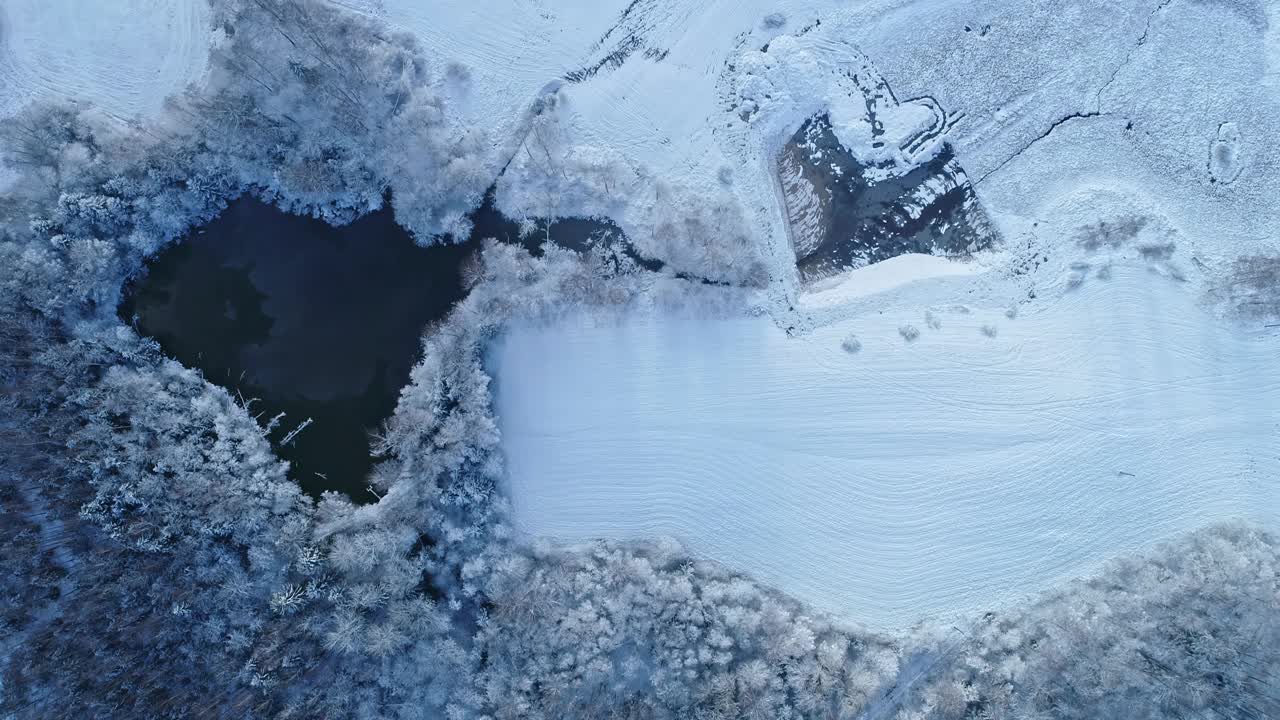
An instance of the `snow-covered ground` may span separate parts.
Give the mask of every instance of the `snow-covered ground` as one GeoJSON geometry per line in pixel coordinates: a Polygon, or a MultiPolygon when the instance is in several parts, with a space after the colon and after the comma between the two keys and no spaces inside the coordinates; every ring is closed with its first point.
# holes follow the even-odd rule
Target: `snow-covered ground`
{"type": "Polygon", "coordinates": [[[1264,37],[1264,44],[1263,49],[1265,66],[1264,83],[1273,96],[1280,96],[1280,0],[1271,0],[1266,5],[1267,27],[1264,37]]]}
{"type": "Polygon", "coordinates": [[[716,84],[735,49],[758,46],[781,33],[796,30],[817,17],[816,9],[837,7],[835,0],[791,0],[779,26],[764,21],[779,10],[776,2],[761,0],[707,3],[700,0],[565,0],[446,0],[427,4],[416,0],[332,0],[335,4],[378,15],[421,38],[428,53],[442,61],[458,60],[472,71],[455,107],[494,130],[510,129],[512,120],[549,84],[580,71],[589,76],[566,89],[582,144],[616,148],[664,173],[687,172],[691,167],[714,172],[719,166],[702,162],[707,151],[716,154],[711,122],[719,112],[716,84]]]}
{"type": "Polygon", "coordinates": [[[0,117],[9,116],[34,99],[88,101],[110,114],[130,118],[156,112],[165,98],[201,77],[207,62],[210,31],[208,24],[209,9],[205,0],[112,0],[104,3],[81,0],[5,0],[0,3],[0,117]]]}
{"type": "MultiPolygon", "coordinates": [[[[977,194],[1011,243],[1034,242],[1051,250],[1055,241],[1043,229],[1067,213],[1080,217],[1096,211],[1066,201],[1070,196],[1086,202],[1094,191],[1120,196],[1179,231],[1183,257],[1195,256],[1204,272],[1219,273],[1240,254],[1280,252],[1280,200],[1280,147],[1271,139],[1280,136],[1280,94],[1271,83],[1277,64],[1275,28],[1260,3],[1200,3],[1182,0],[1130,2],[1027,3],[1023,14],[1001,4],[975,1],[934,4],[925,23],[918,3],[902,3],[893,11],[853,13],[849,16],[848,35],[871,58],[900,95],[931,94],[950,115],[963,115],[949,133],[961,163],[977,184],[977,194]],[[1215,157],[1231,159],[1227,168],[1215,168],[1215,157]]],[[[1280,5],[1272,0],[1269,15],[1276,19],[1280,5]]]]}
{"type": "Polygon", "coordinates": [[[878,311],[790,338],[766,318],[717,319],[646,314],[611,320],[570,317],[546,327],[516,326],[493,349],[497,408],[507,458],[515,524],[525,534],[569,540],[674,536],[697,553],[734,567],[845,618],[885,627],[994,606],[1091,569],[1104,559],[1228,516],[1280,521],[1280,461],[1276,454],[1280,399],[1277,339],[1243,335],[1216,323],[1184,285],[1135,262],[1112,266],[1109,279],[1064,284],[1053,300],[1010,319],[1002,307],[935,307],[926,318],[916,300],[962,292],[970,278],[938,278],[900,293],[878,311]],[[850,333],[862,342],[856,354],[841,347],[850,333]],[[913,343],[900,334],[909,325],[921,332],[913,343]]]}

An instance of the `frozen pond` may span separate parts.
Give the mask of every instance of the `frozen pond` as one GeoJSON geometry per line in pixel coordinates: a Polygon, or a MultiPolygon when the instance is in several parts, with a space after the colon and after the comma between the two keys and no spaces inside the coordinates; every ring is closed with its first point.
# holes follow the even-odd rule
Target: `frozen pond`
{"type": "Polygon", "coordinates": [[[279,413],[286,413],[270,436],[280,456],[291,462],[293,478],[314,495],[333,489],[367,501],[366,476],[372,465],[368,437],[392,411],[418,354],[423,325],[442,317],[464,293],[457,269],[477,243],[419,248],[385,208],[340,228],[285,212],[247,195],[233,202],[218,218],[150,260],[147,273],[134,284],[121,310],[122,318],[158,341],[167,354],[245,398],[257,398],[251,409],[264,424],[279,413]],[[291,430],[310,418],[312,423],[285,443],[291,430]]]}
{"type": "Polygon", "coordinates": [[[464,294],[459,267],[479,247],[481,238],[520,243],[536,253],[545,239],[579,250],[622,234],[608,222],[573,217],[538,223],[532,235],[521,239],[517,223],[499,214],[490,199],[471,214],[475,232],[465,243],[419,247],[397,223],[388,207],[341,227],[290,214],[247,195],[231,203],[219,217],[149,260],[148,271],[133,284],[119,314],[140,332],[156,339],[167,354],[246,399],[255,398],[251,409],[264,425],[280,413],[285,413],[270,435],[279,456],[291,462],[293,478],[315,496],[332,489],[363,501],[373,500],[366,481],[375,460],[370,456],[369,437],[391,413],[419,355],[421,334],[426,323],[441,319],[464,294]],[[290,432],[306,421],[303,431],[291,437],[290,432]]]}
{"type": "Polygon", "coordinates": [[[849,619],[885,627],[985,607],[1045,588],[1060,578],[1086,572],[1108,557],[1215,520],[1241,516],[1274,523],[1280,515],[1276,432],[1280,414],[1280,381],[1274,343],[1240,336],[1212,321],[1183,286],[1140,269],[1117,268],[1111,281],[1094,280],[1012,321],[998,310],[936,313],[939,329],[923,323],[920,308],[876,314],[789,339],[767,318],[640,317],[613,323],[571,318],[547,327],[516,327],[494,345],[490,356],[516,525],[522,533],[570,540],[675,536],[694,550],[849,619]],[[856,331],[863,349],[847,354],[840,342],[856,331]],[[922,335],[905,342],[898,328],[914,322],[922,335]]]}

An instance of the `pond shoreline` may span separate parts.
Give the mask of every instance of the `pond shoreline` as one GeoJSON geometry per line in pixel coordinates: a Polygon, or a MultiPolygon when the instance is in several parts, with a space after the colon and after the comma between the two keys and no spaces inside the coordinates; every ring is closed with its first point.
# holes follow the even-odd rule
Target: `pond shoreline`
{"type": "MultiPolygon", "coordinates": [[[[291,476],[313,497],[334,489],[361,503],[376,501],[367,479],[376,461],[370,454],[370,437],[393,412],[413,366],[419,361],[423,327],[444,318],[466,293],[460,270],[486,237],[520,245],[537,255],[546,239],[581,253],[598,243],[623,242],[625,253],[634,255],[617,226],[605,220],[572,218],[521,224],[498,213],[491,190],[470,218],[475,229],[466,241],[421,247],[395,221],[390,203],[342,227],[288,213],[249,193],[234,199],[221,214],[148,260],[146,269],[127,286],[117,313],[123,322],[157,341],[168,356],[203,373],[207,380],[239,396],[266,430],[277,455],[291,463],[291,476]]],[[[650,270],[662,264],[632,258],[650,270]]]]}

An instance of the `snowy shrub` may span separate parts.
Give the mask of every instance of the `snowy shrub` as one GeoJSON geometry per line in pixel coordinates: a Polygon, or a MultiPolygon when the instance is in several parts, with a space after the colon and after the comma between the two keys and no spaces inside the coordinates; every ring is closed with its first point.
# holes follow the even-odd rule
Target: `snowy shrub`
{"type": "Polygon", "coordinates": [[[509,216],[519,218],[553,218],[569,216],[616,217],[633,201],[641,186],[649,180],[642,170],[633,167],[612,149],[576,145],[569,135],[570,115],[559,95],[551,94],[540,97],[529,116],[522,141],[497,184],[497,193],[500,209],[509,216]]]}
{"type": "Polygon", "coordinates": [[[1169,260],[1173,255],[1176,249],[1176,245],[1170,241],[1163,243],[1157,243],[1143,244],[1138,246],[1138,250],[1141,257],[1145,260],[1152,262],[1169,260]]]}
{"type": "Polygon", "coordinates": [[[1235,260],[1224,278],[1215,283],[1210,292],[1210,296],[1226,306],[1227,310],[1241,318],[1256,321],[1269,321],[1280,317],[1280,270],[1280,258],[1265,256],[1247,256],[1235,260]]]}
{"type": "Polygon", "coordinates": [[[852,354],[856,354],[861,350],[862,344],[858,337],[854,334],[849,334],[844,339],[841,344],[842,349],[846,352],[852,354]]]}
{"type": "Polygon", "coordinates": [[[985,324],[981,326],[980,330],[983,335],[989,338],[994,338],[998,335],[998,330],[996,326],[991,324],[985,324]]]}
{"type": "Polygon", "coordinates": [[[709,198],[686,189],[673,187],[658,183],[657,199],[651,223],[636,229],[630,236],[637,250],[644,256],[661,260],[677,272],[713,281],[752,287],[763,287],[768,281],[767,269],[759,252],[759,244],[748,228],[739,203],[732,195],[722,193],[709,198]]]}
{"type": "Polygon", "coordinates": [[[543,95],[529,121],[523,141],[497,184],[499,207],[504,213],[517,218],[579,216],[620,218],[628,241],[641,256],[661,262],[677,274],[719,283],[761,288],[768,282],[767,269],[760,252],[760,243],[748,226],[740,204],[726,184],[712,191],[672,185],[652,177],[646,170],[629,165],[616,151],[573,144],[566,131],[571,119],[558,95],[543,95]]]}
{"type": "Polygon", "coordinates": [[[1117,248],[1137,237],[1150,220],[1143,216],[1122,216],[1109,221],[1103,221],[1079,228],[1076,233],[1076,239],[1079,245],[1089,251],[1094,251],[1104,248],[1117,248]]]}
{"type": "Polygon", "coordinates": [[[908,342],[912,342],[919,338],[921,331],[913,325],[908,324],[899,327],[899,334],[908,342]]]}

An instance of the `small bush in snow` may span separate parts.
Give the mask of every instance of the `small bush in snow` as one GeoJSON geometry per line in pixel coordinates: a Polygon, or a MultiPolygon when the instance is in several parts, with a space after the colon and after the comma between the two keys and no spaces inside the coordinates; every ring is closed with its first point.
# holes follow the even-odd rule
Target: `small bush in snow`
{"type": "Polygon", "coordinates": [[[859,352],[862,347],[861,341],[854,334],[850,334],[842,341],[841,345],[842,349],[848,353],[853,354],[859,352]]]}
{"type": "Polygon", "coordinates": [[[1104,248],[1117,248],[1136,237],[1149,222],[1149,218],[1140,216],[1129,216],[1103,221],[1079,228],[1076,233],[1076,239],[1080,246],[1091,252],[1104,248]]]}
{"type": "Polygon", "coordinates": [[[899,330],[900,335],[908,342],[914,342],[920,335],[920,330],[913,325],[908,324],[900,327],[899,330]]]}
{"type": "Polygon", "coordinates": [[[997,336],[998,331],[995,325],[988,324],[984,324],[980,329],[983,335],[989,338],[993,338],[997,336]]]}
{"type": "Polygon", "coordinates": [[[445,72],[447,78],[451,81],[456,83],[463,84],[470,82],[472,75],[470,68],[458,62],[451,62],[446,65],[445,72]]]}
{"type": "Polygon", "coordinates": [[[1173,255],[1176,249],[1176,245],[1170,241],[1165,243],[1155,243],[1140,245],[1138,248],[1139,253],[1144,260],[1151,262],[1169,260],[1173,255]]]}

